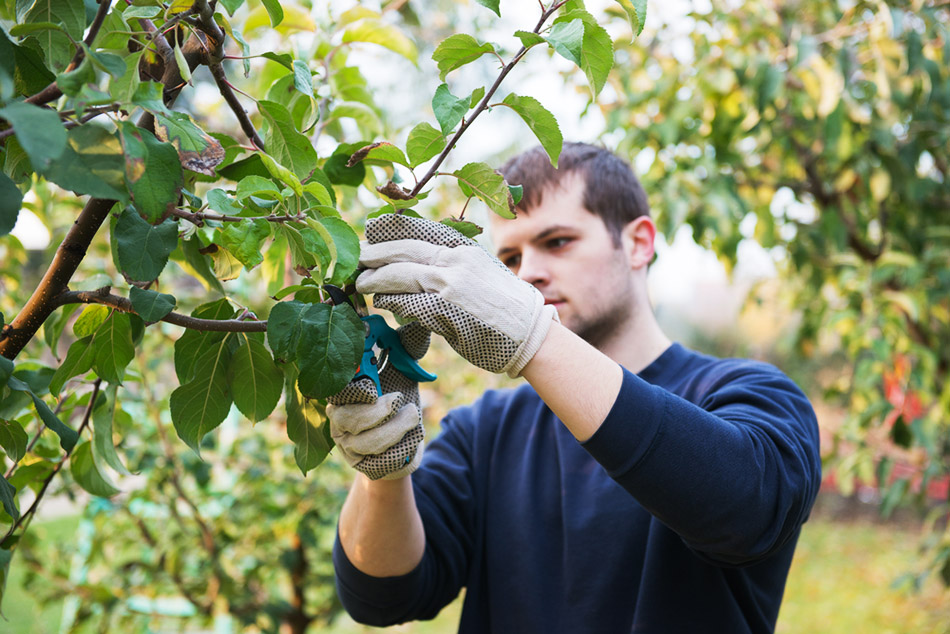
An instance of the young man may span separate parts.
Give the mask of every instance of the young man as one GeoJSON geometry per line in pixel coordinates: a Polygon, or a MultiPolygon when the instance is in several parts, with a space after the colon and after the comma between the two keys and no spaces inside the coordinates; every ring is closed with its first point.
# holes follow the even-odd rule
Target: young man
{"type": "Polygon", "coordinates": [[[653,257],[655,230],[641,186],[625,162],[604,150],[582,144],[567,144],[554,171],[540,147],[511,160],[502,170],[509,182],[525,186],[519,218],[491,222],[500,262],[474,243],[436,223],[389,215],[368,222],[358,290],[375,294],[374,305],[419,322],[403,329],[403,339],[414,356],[424,353],[426,329],[444,336],[462,356],[480,367],[525,378],[528,384],[509,391],[487,393],[474,405],[451,412],[423,458],[417,387],[388,367],[379,400],[373,388],[349,387],[328,410],[332,432],[345,458],[361,472],[341,512],[334,562],[340,599],[357,621],[380,625],[433,617],[465,587],[461,632],[772,632],[795,545],[820,483],[817,425],[810,404],[798,388],[773,366],[746,360],[716,360],[671,343],[657,325],[647,296],[646,271],[653,257]]]}

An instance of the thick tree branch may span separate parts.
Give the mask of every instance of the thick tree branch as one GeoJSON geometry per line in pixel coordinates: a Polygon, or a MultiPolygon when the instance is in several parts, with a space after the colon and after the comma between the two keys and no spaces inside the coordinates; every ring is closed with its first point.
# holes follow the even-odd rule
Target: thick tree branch
{"type": "MultiPolygon", "coordinates": [[[[456,132],[424,176],[419,180],[409,194],[409,198],[414,198],[423,188],[438,172],[441,165],[449,153],[455,146],[462,135],[479,115],[486,109],[498,87],[514,67],[522,58],[528,49],[522,46],[512,59],[501,71],[478,105],[468,118],[463,120],[456,132]]],[[[540,32],[546,22],[565,2],[561,1],[554,3],[543,12],[533,31],[536,34],[540,32]]]]}
{"type": "MultiPolygon", "coordinates": [[[[93,198],[88,201],[58,249],[51,264],[37,288],[15,319],[0,331],[0,355],[12,360],[18,355],[58,305],[52,300],[68,290],[68,284],[84,257],[92,240],[107,217],[115,201],[93,198]]],[[[220,62],[225,35],[214,22],[212,5],[205,0],[197,0],[192,8],[198,15],[202,34],[206,41],[196,36],[189,38],[183,51],[189,66],[193,68],[202,63],[220,62]]],[[[154,41],[164,61],[162,76],[164,102],[168,107],[173,103],[184,84],[172,48],[164,37],[156,37],[154,41]]],[[[98,25],[94,24],[87,36],[89,43],[93,41],[108,11],[110,0],[103,0],[97,13],[98,25]]],[[[139,19],[141,27],[152,34],[158,30],[149,19],[139,19]]],[[[151,130],[152,117],[147,113],[138,124],[151,130]]]]}
{"type": "MultiPolygon", "coordinates": [[[[199,331],[214,332],[266,332],[267,322],[234,319],[228,320],[217,320],[201,319],[172,312],[160,320],[171,324],[199,331]]],[[[130,314],[137,314],[132,306],[131,301],[127,298],[108,293],[108,287],[92,291],[65,291],[61,293],[52,300],[53,308],[72,303],[99,304],[105,305],[130,314]]]]}
{"type": "Polygon", "coordinates": [[[89,200],[58,248],[53,261],[36,289],[24,307],[12,322],[6,326],[0,335],[0,355],[13,360],[32,338],[46,319],[50,316],[57,306],[53,300],[67,289],[68,283],[84,257],[93,238],[108,215],[115,201],[95,198],[89,200]]]}

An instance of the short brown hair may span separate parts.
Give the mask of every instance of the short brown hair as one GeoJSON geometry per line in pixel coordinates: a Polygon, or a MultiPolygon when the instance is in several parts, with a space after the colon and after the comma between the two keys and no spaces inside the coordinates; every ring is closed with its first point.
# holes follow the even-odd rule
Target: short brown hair
{"type": "Polygon", "coordinates": [[[539,204],[546,190],[559,183],[567,176],[576,172],[584,178],[583,204],[588,211],[601,218],[614,240],[618,242],[623,227],[638,217],[649,215],[649,206],[644,189],[627,162],[606,149],[584,143],[569,142],[564,144],[558,160],[558,169],[553,167],[547,154],[540,145],[516,156],[505,163],[500,169],[509,185],[523,185],[523,196],[517,207],[526,213],[539,204]]]}

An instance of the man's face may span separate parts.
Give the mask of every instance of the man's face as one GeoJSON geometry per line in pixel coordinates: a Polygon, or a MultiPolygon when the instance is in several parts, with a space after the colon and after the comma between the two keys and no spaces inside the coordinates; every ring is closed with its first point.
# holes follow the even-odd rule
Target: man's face
{"type": "Polygon", "coordinates": [[[631,322],[634,310],[634,276],[623,249],[615,242],[601,219],[587,211],[582,202],[584,186],[583,177],[571,176],[563,184],[546,190],[539,206],[511,221],[492,217],[491,230],[499,259],[517,275],[540,290],[547,303],[556,306],[561,323],[598,348],[631,322]]]}

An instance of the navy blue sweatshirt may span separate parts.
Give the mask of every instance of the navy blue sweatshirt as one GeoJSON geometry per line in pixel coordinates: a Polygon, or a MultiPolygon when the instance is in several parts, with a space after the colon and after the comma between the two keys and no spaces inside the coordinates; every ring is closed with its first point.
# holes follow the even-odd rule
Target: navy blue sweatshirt
{"type": "Polygon", "coordinates": [[[423,560],[412,572],[400,577],[377,578],[363,574],[350,563],[337,540],[334,552],[338,594],[355,620],[379,626],[433,617],[466,587],[459,632],[730,633],[773,632],[796,541],[816,495],[820,480],[819,441],[814,411],[801,391],[775,367],[754,361],[713,359],[674,344],[638,375],[625,371],[620,392],[604,423],[589,440],[580,445],[530,386],[486,393],[475,405],[452,411],[443,421],[443,432],[430,444],[412,481],[427,540],[423,560]]]}

